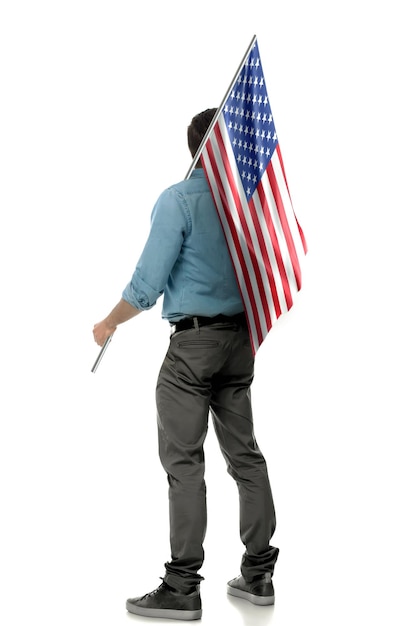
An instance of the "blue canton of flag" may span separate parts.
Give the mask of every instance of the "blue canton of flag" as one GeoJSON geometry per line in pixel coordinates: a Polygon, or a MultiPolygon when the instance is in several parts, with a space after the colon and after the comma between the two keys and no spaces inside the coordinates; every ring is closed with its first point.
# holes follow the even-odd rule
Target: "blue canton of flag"
{"type": "Polygon", "coordinates": [[[273,154],[278,142],[260,60],[257,42],[252,50],[244,67],[236,82],[235,87],[226,101],[223,112],[238,170],[248,201],[252,196],[254,191],[273,154]]]}

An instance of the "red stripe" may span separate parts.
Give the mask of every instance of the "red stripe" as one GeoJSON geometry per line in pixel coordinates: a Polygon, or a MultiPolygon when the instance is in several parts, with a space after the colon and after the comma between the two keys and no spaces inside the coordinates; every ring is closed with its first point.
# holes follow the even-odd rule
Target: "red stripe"
{"type": "MultiPolygon", "coordinates": [[[[267,225],[279,271],[280,279],[284,293],[287,309],[291,308],[292,304],[293,304],[291,292],[283,260],[275,228],[270,211],[270,208],[263,188],[262,181],[258,185],[257,190],[260,200],[267,225]]],[[[279,198],[276,197],[277,193],[273,191],[274,198],[276,203],[281,202],[281,198],[278,191],[279,198]]],[[[268,172],[269,165],[268,164],[267,171],[268,172]]]]}
{"type": "MultiPolygon", "coordinates": [[[[275,311],[277,318],[282,313],[279,301],[276,284],[274,273],[271,265],[259,219],[258,213],[252,198],[248,203],[257,235],[258,240],[262,255],[262,259],[265,266],[266,271],[270,288],[270,293],[273,300],[275,311]]],[[[262,212],[268,226],[268,221],[266,213],[268,208],[262,201],[260,194],[259,193],[262,208],[262,212]]],[[[265,199],[264,193],[263,198],[265,199]]]]}
{"type": "Polygon", "coordinates": [[[282,199],[272,162],[270,162],[267,167],[266,171],[276,203],[279,216],[287,246],[294,272],[298,291],[301,287],[301,270],[295,246],[289,226],[282,199]]]}

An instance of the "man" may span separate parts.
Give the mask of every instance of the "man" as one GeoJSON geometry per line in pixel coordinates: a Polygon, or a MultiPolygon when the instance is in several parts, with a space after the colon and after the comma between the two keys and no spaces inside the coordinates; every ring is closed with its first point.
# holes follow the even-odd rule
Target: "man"
{"type": "MultiPolygon", "coordinates": [[[[94,340],[101,346],[119,325],[153,306],[163,293],[162,315],[172,326],[170,344],[158,377],[156,395],[160,460],[167,474],[169,489],[171,560],[165,564],[163,583],[153,593],[127,600],[127,610],[138,615],[186,620],[200,619],[201,615],[200,581],[204,579],[198,573],[204,561],[203,544],[206,527],[206,497],[203,447],[211,411],[215,431],[230,474],[237,482],[240,505],[240,537],[246,548],[241,563],[241,575],[228,583],[227,592],[258,605],[274,604],[274,590],[271,581],[279,550],[269,544],[275,529],[275,512],[265,460],[254,439],[250,394],[254,362],[242,300],[221,226],[202,165],[198,162],[189,179],[172,186],[161,194],[152,213],[150,233],[131,280],[124,290],[120,301],[105,319],[93,327],[94,340]]],[[[209,109],[193,117],[188,130],[188,145],[194,157],[217,109],[209,109]]]]}

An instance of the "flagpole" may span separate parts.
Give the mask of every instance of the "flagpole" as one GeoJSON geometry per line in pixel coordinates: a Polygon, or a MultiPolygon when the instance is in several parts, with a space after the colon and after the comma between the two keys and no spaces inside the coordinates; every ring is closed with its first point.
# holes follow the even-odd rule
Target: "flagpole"
{"type": "Polygon", "coordinates": [[[102,359],[107,348],[111,340],[113,335],[110,335],[106,340],[102,347],[96,360],[91,370],[92,373],[95,373],[101,360],[102,359]]]}
{"type": "Polygon", "coordinates": [[[229,86],[225,95],[212,120],[209,127],[206,132],[196,153],[185,177],[185,181],[189,178],[198,161],[206,143],[213,127],[216,123],[230,94],[231,90],[237,79],[257,39],[256,35],[254,35],[248,48],[229,86]]]}

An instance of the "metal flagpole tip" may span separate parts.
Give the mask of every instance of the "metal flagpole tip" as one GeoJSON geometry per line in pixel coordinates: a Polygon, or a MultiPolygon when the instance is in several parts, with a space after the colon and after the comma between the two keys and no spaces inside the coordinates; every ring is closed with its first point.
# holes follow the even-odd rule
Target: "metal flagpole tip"
{"type": "Polygon", "coordinates": [[[103,345],[95,362],[91,370],[92,373],[95,373],[98,367],[111,340],[113,336],[114,335],[110,335],[107,339],[103,345]]]}

